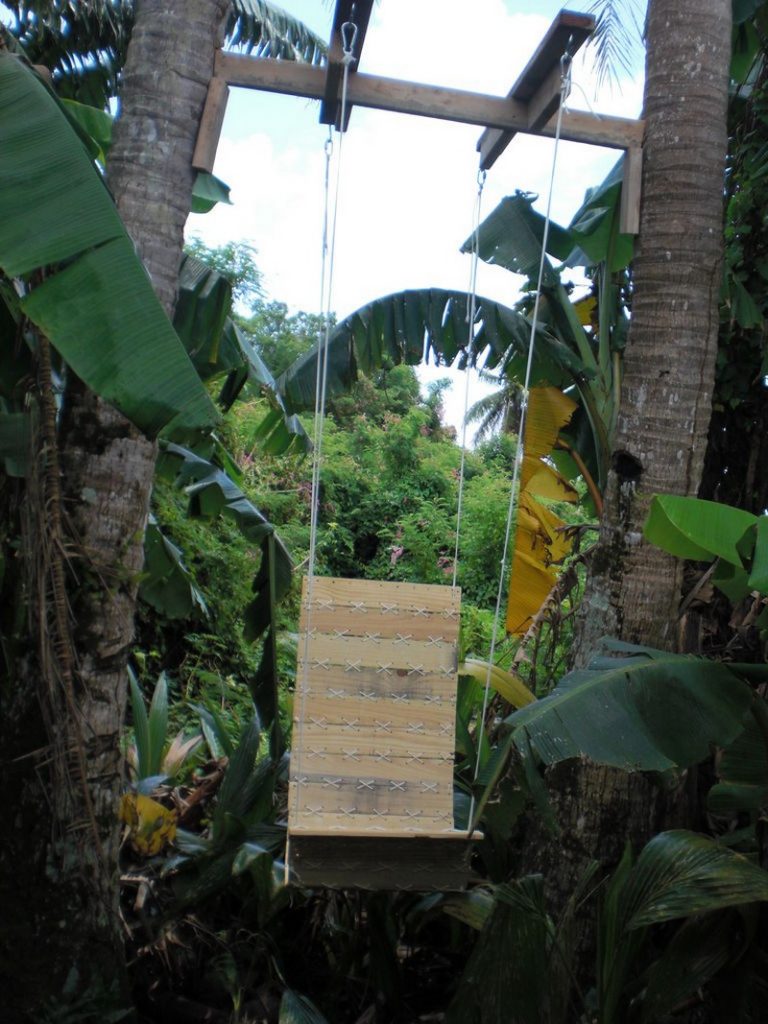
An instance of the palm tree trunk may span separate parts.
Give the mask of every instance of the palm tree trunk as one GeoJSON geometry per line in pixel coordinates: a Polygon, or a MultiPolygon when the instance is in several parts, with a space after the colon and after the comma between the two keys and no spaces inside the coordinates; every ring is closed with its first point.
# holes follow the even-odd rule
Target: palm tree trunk
{"type": "MultiPolygon", "coordinates": [[[[652,495],[658,492],[695,495],[699,487],[710,415],[718,328],[718,301],[722,256],[723,186],[731,31],[731,0],[651,0],[648,14],[643,191],[640,237],[635,261],[632,324],[626,353],[618,427],[598,546],[587,585],[574,659],[583,664],[601,636],[609,635],[633,642],[674,650],[682,565],[644,542],[642,529],[652,495]]],[[[549,776],[562,836],[556,843],[538,827],[527,836],[522,866],[546,873],[556,904],[562,904],[589,858],[615,865],[628,838],[637,847],[662,825],[668,810],[665,798],[648,779],[582,763],[563,766],[549,776]]]]}
{"type": "MultiPolygon", "coordinates": [[[[30,582],[38,648],[11,708],[15,749],[25,752],[49,743],[46,767],[29,759],[14,771],[14,794],[3,793],[15,812],[10,836],[0,860],[16,872],[2,913],[16,924],[7,949],[0,949],[0,971],[5,979],[4,1020],[21,1021],[47,997],[59,1001],[65,988],[80,1006],[96,1006],[99,1017],[127,1000],[119,914],[117,806],[122,785],[120,737],[126,706],[126,665],[133,637],[135,607],[156,448],[117,412],[72,378],[68,383],[58,441],[58,466],[49,446],[45,470],[61,511],[58,536],[52,536],[47,504],[27,528],[27,548],[33,552],[40,532],[48,532],[50,558],[30,582]]],[[[177,277],[194,176],[191,158],[226,8],[226,0],[188,0],[182,5],[140,0],[125,70],[121,115],[116,125],[108,178],[120,211],[168,314],[174,310],[177,277]]]]}

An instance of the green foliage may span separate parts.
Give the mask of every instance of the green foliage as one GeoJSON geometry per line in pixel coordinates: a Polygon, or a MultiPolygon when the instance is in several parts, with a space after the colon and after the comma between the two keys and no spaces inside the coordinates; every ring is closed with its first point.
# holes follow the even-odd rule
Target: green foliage
{"type": "Polygon", "coordinates": [[[22,287],[21,311],[44,333],[73,370],[92,389],[112,403],[151,437],[170,424],[188,429],[210,426],[218,419],[213,406],[156,297],[102,179],[79,138],[74,134],[57,100],[30,69],[10,54],[0,52],[0,218],[4,226],[0,248],[0,267],[22,287]],[[58,154],[55,163],[49,159],[52,147],[58,154]]]}
{"type": "Polygon", "coordinates": [[[185,244],[185,252],[200,262],[217,271],[229,283],[234,301],[241,304],[250,312],[263,295],[260,271],[256,262],[257,250],[251,245],[244,242],[229,242],[219,247],[209,247],[198,237],[194,237],[185,244]]]}
{"type": "Polygon", "coordinates": [[[570,672],[549,696],[511,715],[506,721],[515,731],[515,742],[518,747],[529,744],[544,764],[554,764],[569,758],[585,755],[593,760],[628,770],[665,771],[697,763],[706,757],[713,743],[726,746],[741,734],[754,697],[748,684],[726,665],[617,642],[606,643],[614,657],[594,657],[587,668],[570,672]],[[688,724],[684,731],[678,727],[682,719],[688,724]]]}
{"type": "MultiPolygon", "coordinates": [[[[88,3],[32,2],[12,2],[2,3],[3,18],[0,29],[9,40],[16,40],[31,61],[52,70],[56,91],[101,109],[119,94],[122,71],[133,26],[136,4],[130,0],[92,0],[88,3]]],[[[258,56],[270,56],[319,64],[325,52],[325,44],[299,21],[281,8],[264,0],[231,0],[226,27],[226,40],[230,46],[258,56]]]]}

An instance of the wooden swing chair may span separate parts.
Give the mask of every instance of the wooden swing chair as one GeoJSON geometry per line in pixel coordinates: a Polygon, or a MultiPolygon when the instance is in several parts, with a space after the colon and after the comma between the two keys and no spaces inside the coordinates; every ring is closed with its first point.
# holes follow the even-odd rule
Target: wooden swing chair
{"type": "MultiPolygon", "coordinates": [[[[303,586],[290,779],[286,879],[307,886],[428,891],[462,889],[468,882],[471,843],[482,835],[473,831],[473,811],[466,829],[454,825],[453,775],[460,595],[456,585],[445,586],[315,577],[314,558],[325,391],[323,359],[319,357],[310,567],[303,586]]],[[[621,231],[638,231],[642,122],[564,110],[563,54],[570,58],[594,30],[593,17],[562,10],[506,99],[358,74],[357,69],[374,0],[337,0],[326,68],[219,53],[193,161],[198,169],[211,172],[230,84],[321,99],[321,122],[336,127],[342,140],[353,104],[486,125],[478,144],[482,177],[518,131],[622,148],[625,152],[621,231]]],[[[518,458],[512,485],[507,542],[519,463],[518,458]]],[[[500,574],[497,622],[506,560],[506,549],[500,574]]],[[[471,349],[474,315],[470,315],[468,345],[471,349]]],[[[489,662],[493,661],[496,631],[494,627],[489,662]]],[[[479,178],[476,230],[482,184],[479,178]]],[[[538,298],[531,337],[535,335],[538,298]]]]}

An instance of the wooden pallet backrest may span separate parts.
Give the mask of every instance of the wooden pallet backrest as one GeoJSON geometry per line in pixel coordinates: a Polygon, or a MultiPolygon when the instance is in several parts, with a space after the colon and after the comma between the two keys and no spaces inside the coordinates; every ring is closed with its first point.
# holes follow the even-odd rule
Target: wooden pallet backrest
{"type": "Polygon", "coordinates": [[[309,609],[306,578],[303,588],[294,715],[288,823],[292,830],[435,833],[453,830],[453,770],[460,590],[453,587],[315,577],[309,609]]]}

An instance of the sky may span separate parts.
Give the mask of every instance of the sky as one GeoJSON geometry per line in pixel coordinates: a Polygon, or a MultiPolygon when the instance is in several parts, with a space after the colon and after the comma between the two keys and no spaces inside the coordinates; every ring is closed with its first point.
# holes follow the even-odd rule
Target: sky
{"type": "MultiPolygon", "coordinates": [[[[470,232],[477,185],[479,128],[408,115],[355,108],[343,143],[334,141],[334,160],[342,151],[332,307],[340,319],[375,298],[407,288],[434,287],[468,289],[471,258],[458,251],[470,232]]],[[[214,245],[243,240],[256,248],[267,298],[287,303],[291,310],[319,311],[326,128],[318,123],[319,103],[297,98],[232,88],[214,172],[231,187],[232,206],[219,206],[205,216],[191,215],[186,232],[214,245]]],[[[547,0],[379,0],[371,18],[360,65],[363,72],[505,96],[562,4],[547,0]]],[[[503,197],[520,190],[539,194],[538,208],[544,212],[553,155],[554,141],[518,135],[486,175],[482,212],[487,216],[503,197]]],[[[567,224],[583,200],[586,188],[600,182],[618,158],[617,151],[571,143],[560,143],[552,208],[554,220],[567,224]]],[[[592,50],[585,48],[574,63],[571,107],[630,117],[639,116],[642,94],[641,54],[633,76],[622,75],[619,87],[596,89],[592,50]]],[[[479,265],[477,293],[511,305],[518,295],[519,279],[502,268],[479,265]]],[[[283,0],[282,5],[327,40],[334,6],[323,0],[283,0]]],[[[455,384],[446,404],[446,419],[458,427],[463,417],[464,374],[454,371],[455,384]]],[[[420,371],[422,382],[448,375],[444,368],[420,371]]],[[[472,378],[470,403],[487,390],[472,378]]],[[[590,0],[575,0],[570,9],[588,10],[590,0]]]]}

